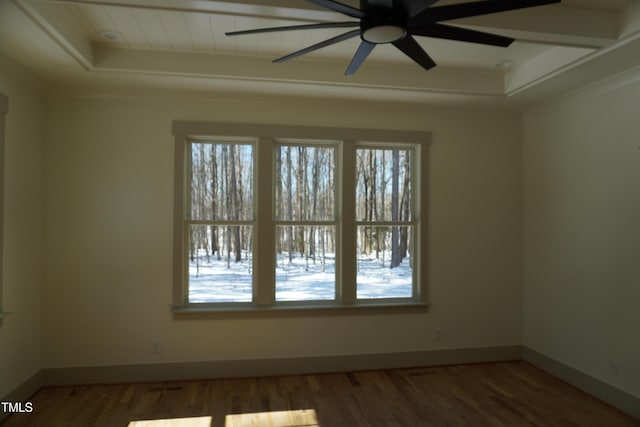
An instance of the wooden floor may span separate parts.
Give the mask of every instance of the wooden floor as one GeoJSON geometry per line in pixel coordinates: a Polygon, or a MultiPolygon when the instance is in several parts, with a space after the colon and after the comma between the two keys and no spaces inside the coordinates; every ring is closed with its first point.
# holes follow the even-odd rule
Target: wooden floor
{"type": "Polygon", "coordinates": [[[277,427],[310,426],[332,427],[347,426],[473,426],[601,426],[605,427],[640,426],[640,422],[524,362],[482,364],[348,373],[239,379],[44,388],[31,399],[34,410],[31,414],[12,415],[2,427],[42,426],[47,427],[99,426],[110,427],[205,427],[272,426],[277,427]]]}

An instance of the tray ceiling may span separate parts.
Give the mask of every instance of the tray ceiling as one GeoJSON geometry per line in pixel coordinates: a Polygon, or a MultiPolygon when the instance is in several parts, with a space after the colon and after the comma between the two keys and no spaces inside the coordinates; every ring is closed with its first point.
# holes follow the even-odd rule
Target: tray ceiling
{"type": "MultiPolygon", "coordinates": [[[[79,81],[88,84],[113,84],[160,85],[177,88],[270,92],[320,96],[339,96],[424,101],[443,98],[480,99],[497,101],[537,99],[586,84],[594,80],[640,65],[640,3],[634,0],[566,0],[557,4],[453,21],[448,23],[517,38],[507,49],[417,36],[417,40],[439,65],[426,72],[390,45],[378,45],[358,73],[348,77],[343,74],[360,41],[355,38],[281,64],[273,64],[271,60],[341,33],[344,29],[295,31],[228,37],[223,33],[236,30],[346,20],[342,15],[321,9],[303,0],[214,1],[210,0],[11,0],[0,5],[0,49],[44,75],[53,83],[79,81]],[[512,65],[499,68],[506,61],[512,65]]],[[[461,2],[442,0],[437,5],[461,2]]]]}

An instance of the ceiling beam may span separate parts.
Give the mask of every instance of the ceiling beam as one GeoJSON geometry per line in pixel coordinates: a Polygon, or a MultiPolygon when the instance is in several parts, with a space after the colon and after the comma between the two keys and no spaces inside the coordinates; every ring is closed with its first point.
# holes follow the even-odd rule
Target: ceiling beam
{"type": "Polygon", "coordinates": [[[586,9],[557,5],[537,7],[452,21],[448,23],[472,27],[488,31],[496,31],[502,34],[513,37],[520,41],[526,41],[545,44],[579,47],[596,48],[609,46],[617,41],[621,34],[622,14],[602,10],[586,9]]]}
{"type": "Polygon", "coordinates": [[[607,80],[607,85],[617,85],[621,81],[630,81],[626,79],[637,79],[637,70],[640,65],[640,59],[637,54],[640,49],[640,33],[627,38],[613,48],[607,48],[597,51],[566,66],[549,72],[534,81],[518,86],[515,81],[507,83],[507,93],[509,97],[527,102],[531,100],[548,98],[584,87],[594,82],[607,80]]]}
{"type": "Polygon", "coordinates": [[[62,13],[51,3],[42,1],[34,2],[23,0],[16,0],[16,5],[39,27],[47,34],[78,63],[86,70],[91,69],[93,60],[93,50],[91,44],[84,35],[70,19],[66,14],[62,13]]]}
{"type": "Polygon", "coordinates": [[[640,2],[634,2],[631,6],[627,8],[623,14],[621,25],[621,37],[629,37],[634,35],[640,33],[640,2]]]}
{"type": "Polygon", "coordinates": [[[332,86],[411,91],[468,94],[503,97],[505,93],[504,74],[494,70],[472,70],[449,67],[438,67],[429,71],[428,78],[423,69],[419,67],[408,68],[401,65],[368,64],[355,75],[345,78],[344,73],[345,64],[340,61],[306,61],[301,59],[283,64],[273,64],[269,59],[218,54],[214,55],[179,52],[135,51],[124,49],[100,47],[96,49],[95,71],[143,73],[181,77],[211,78],[244,81],[261,81],[267,83],[309,84],[317,87],[332,86]]]}
{"type": "Polygon", "coordinates": [[[344,19],[344,15],[332,11],[324,10],[305,0],[251,0],[244,2],[237,0],[220,1],[216,0],[43,0],[58,3],[128,7],[134,8],[186,12],[213,13],[226,15],[284,19],[314,22],[319,21],[324,22],[339,19],[344,19]]]}

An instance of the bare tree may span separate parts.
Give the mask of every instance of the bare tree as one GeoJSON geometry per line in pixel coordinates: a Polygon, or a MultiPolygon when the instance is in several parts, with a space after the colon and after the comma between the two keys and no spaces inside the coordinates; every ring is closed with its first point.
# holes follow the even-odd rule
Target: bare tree
{"type": "MultiPolygon", "coordinates": [[[[287,146],[286,155],[287,183],[287,220],[292,222],[293,218],[293,197],[292,190],[293,185],[292,180],[292,169],[291,146],[287,146]]],[[[288,226],[287,234],[288,246],[288,250],[289,264],[291,264],[293,260],[294,243],[293,238],[293,226],[288,226]]]]}
{"type": "MultiPolygon", "coordinates": [[[[236,152],[234,143],[229,145],[230,186],[231,205],[230,208],[230,219],[237,220],[239,219],[239,212],[238,189],[236,170],[236,152]]],[[[236,225],[232,227],[233,233],[235,262],[240,262],[242,259],[242,250],[240,234],[240,227],[236,225]]]]}
{"type": "MultiPolygon", "coordinates": [[[[211,197],[211,206],[212,212],[211,219],[213,220],[217,219],[218,214],[217,210],[218,210],[217,202],[218,198],[218,168],[216,152],[216,148],[212,144],[211,151],[211,157],[210,161],[211,167],[211,189],[210,193],[211,197]]],[[[211,235],[212,253],[217,253],[217,260],[221,260],[221,253],[218,242],[218,227],[215,225],[211,225],[211,235]]]]}
{"type": "MultiPolygon", "coordinates": [[[[410,167],[411,165],[411,151],[407,150],[404,155],[403,164],[403,179],[402,194],[401,198],[399,219],[406,222],[410,221],[410,205],[411,181],[410,177],[411,171],[410,167]]],[[[400,227],[400,256],[402,260],[407,257],[408,245],[408,226],[400,227]]]]}
{"type": "MultiPolygon", "coordinates": [[[[400,157],[399,150],[392,150],[392,184],[391,207],[391,211],[392,221],[399,221],[399,185],[400,163],[400,157]]],[[[402,258],[400,251],[399,243],[398,226],[393,226],[391,230],[391,261],[390,268],[398,267],[401,264],[402,258]]]]}

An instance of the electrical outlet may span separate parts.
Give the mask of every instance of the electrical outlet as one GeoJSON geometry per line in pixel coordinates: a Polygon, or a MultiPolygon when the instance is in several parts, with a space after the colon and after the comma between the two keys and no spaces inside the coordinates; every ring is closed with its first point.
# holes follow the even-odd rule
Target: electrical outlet
{"type": "Polygon", "coordinates": [[[442,341],[443,336],[442,331],[440,328],[436,328],[434,332],[434,340],[438,342],[442,341]]]}
{"type": "Polygon", "coordinates": [[[160,354],[161,352],[161,348],[160,341],[158,340],[152,340],[151,343],[151,353],[154,354],[160,354]]]}

